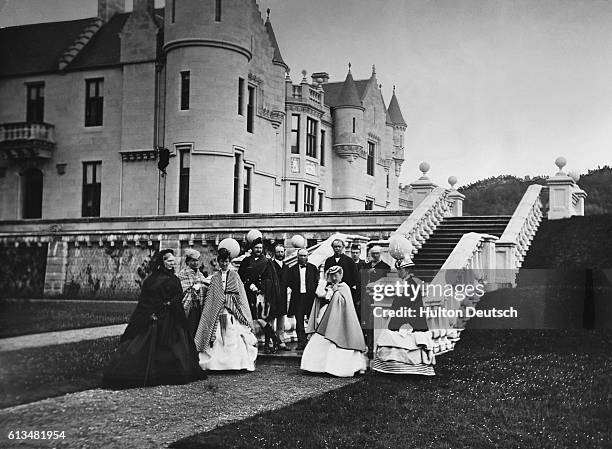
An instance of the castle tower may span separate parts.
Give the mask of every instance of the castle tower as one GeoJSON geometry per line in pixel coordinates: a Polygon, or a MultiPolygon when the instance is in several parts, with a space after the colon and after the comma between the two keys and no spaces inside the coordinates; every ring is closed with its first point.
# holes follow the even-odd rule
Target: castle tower
{"type": "Polygon", "coordinates": [[[395,85],[393,88],[393,93],[387,111],[387,125],[393,127],[393,159],[396,176],[399,176],[404,159],[404,135],[407,125],[402,115],[395,92],[395,85]]]}
{"type": "Polygon", "coordinates": [[[351,71],[351,66],[349,62],[349,69],[340,93],[339,100],[332,112],[334,124],[333,149],[336,156],[340,158],[334,166],[333,172],[333,195],[335,199],[335,210],[356,210],[363,209],[360,183],[356,181],[365,173],[365,163],[363,129],[364,111],[351,71]]]}
{"type": "Polygon", "coordinates": [[[249,136],[255,113],[255,94],[249,83],[249,64],[252,60],[257,33],[264,33],[259,10],[254,0],[220,0],[212,1],[190,0],[167,0],[165,9],[163,52],[166,60],[165,91],[165,127],[163,144],[175,155],[168,166],[165,187],[159,193],[165,197],[164,213],[187,212],[191,213],[232,212],[232,195],[238,184],[235,180],[235,171],[242,177],[242,164],[235,168],[241,156],[236,149],[244,150],[249,144],[249,136]]]}

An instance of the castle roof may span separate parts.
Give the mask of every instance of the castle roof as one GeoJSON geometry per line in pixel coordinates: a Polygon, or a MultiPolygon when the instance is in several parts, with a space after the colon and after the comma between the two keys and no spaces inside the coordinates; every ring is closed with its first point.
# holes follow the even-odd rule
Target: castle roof
{"type": "Polygon", "coordinates": [[[265,28],[266,30],[273,48],[274,49],[273,62],[278,63],[287,67],[287,66],[282,57],[274,31],[269,18],[269,9],[268,11],[268,15],[267,19],[265,23],[265,28]]]}
{"type": "MultiPolygon", "coordinates": [[[[94,26],[101,19],[94,17],[90,18],[68,21],[44,23],[0,28],[0,62],[0,77],[57,72],[59,62],[65,52],[79,37],[88,28],[94,26]]],[[[120,42],[119,35],[131,13],[116,14],[95,33],[74,59],[68,65],[67,70],[108,66],[120,64],[120,42]]],[[[163,20],[164,9],[155,9],[155,19],[159,26],[163,20]]]]}
{"type": "Polygon", "coordinates": [[[402,115],[395,93],[395,88],[387,110],[387,122],[396,125],[407,126],[407,125],[402,115]]]}
{"type": "Polygon", "coordinates": [[[333,107],[344,106],[350,106],[361,107],[362,105],[361,99],[369,80],[363,80],[365,81],[361,87],[361,93],[357,86],[357,85],[352,76],[349,64],[349,69],[345,81],[342,83],[328,83],[323,85],[324,93],[325,91],[326,104],[333,107]],[[328,92],[330,84],[337,84],[339,88],[337,92],[331,93],[332,98],[328,98],[328,92]]]}
{"type": "MultiPolygon", "coordinates": [[[[341,91],[345,83],[344,81],[340,82],[331,82],[322,84],[324,91],[325,104],[330,107],[334,107],[339,105],[341,91]]],[[[353,81],[360,99],[363,98],[369,79],[353,81]]]]}

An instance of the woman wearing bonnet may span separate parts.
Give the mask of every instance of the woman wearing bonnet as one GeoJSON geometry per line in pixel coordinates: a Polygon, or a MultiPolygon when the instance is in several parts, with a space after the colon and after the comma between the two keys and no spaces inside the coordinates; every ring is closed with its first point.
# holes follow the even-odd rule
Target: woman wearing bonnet
{"type": "Polygon", "coordinates": [[[417,292],[413,295],[401,295],[395,298],[391,306],[391,310],[399,310],[404,307],[410,308],[416,311],[415,318],[392,317],[386,329],[382,330],[376,342],[376,349],[372,365],[374,371],[389,374],[414,374],[430,376],[435,375],[434,368],[435,364],[434,343],[425,318],[420,316],[419,311],[423,305],[421,288],[423,284],[419,279],[413,276],[414,263],[407,257],[396,262],[396,266],[400,280],[408,283],[411,287],[406,291],[417,292]]]}
{"type": "Polygon", "coordinates": [[[113,355],[104,373],[103,384],[110,387],[139,387],[163,384],[179,384],[206,377],[198,365],[197,354],[182,304],[183,293],[180,280],[174,275],[174,252],[167,248],[157,253],[152,257],[150,265],[151,273],[144,281],[139,301],[126,329],[120,340],[119,346],[113,355]]]}
{"type": "Polygon", "coordinates": [[[342,282],[343,271],[340,266],[331,266],[326,273],[327,285],[317,290],[318,298],[313,305],[308,323],[306,333],[311,335],[302,356],[301,363],[301,369],[306,371],[320,373],[327,373],[340,377],[351,377],[358,373],[364,373],[367,367],[367,359],[365,355],[367,349],[357,315],[354,306],[350,288],[346,283],[342,282]]]}

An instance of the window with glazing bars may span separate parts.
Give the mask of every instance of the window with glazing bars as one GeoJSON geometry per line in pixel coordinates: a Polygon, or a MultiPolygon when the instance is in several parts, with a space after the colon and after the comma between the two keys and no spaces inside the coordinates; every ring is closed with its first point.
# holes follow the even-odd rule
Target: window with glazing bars
{"type": "Polygon", "coordinates": [[[83,162],[83,185],[82,208],[82,217],[100,217],[101,189],[101,173],[102,161],[96,161],[94,162],[83,162]]]}
{"type": "Polygon", "coordinates": [[[315,201],[315,187],[306,185],[304,187],[304,211],[307,212],[314,211],[315,201]]]}
{"type": "Polygon", "coordinates": [[[32,123],[42,123],[44,120],[44,83],[27,84],[27,94],[26,117],[26,121],[32,123]]]}
{"type": "Polygon", "coordinates": [[[316,149],[316,121],[309,117],[307,117],[306,142],[306,156],[317,158],[316,149]]]}
{"type": "Polygon", "coordinates": [[[103,78],[97,78],[95,79],[90,79],[86,80],[85,122],[85,126],[103,126],[103,102],[104,98],[103,93],[103,78]]]}

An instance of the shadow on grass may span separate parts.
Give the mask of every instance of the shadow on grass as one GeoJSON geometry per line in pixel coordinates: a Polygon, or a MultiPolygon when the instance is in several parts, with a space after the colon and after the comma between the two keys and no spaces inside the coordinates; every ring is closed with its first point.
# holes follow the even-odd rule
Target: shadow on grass
{"type": "Polygon", "coordinates": [[[300,401],[290,406],[261,414],[177,441],[170,446],[175,449],[198,448],[266,448],[279,447],[302,448],[402,448],[415,447],[450,448],[527,447],[548,448],[571,447],[606,447],[612,437],[609,420],[612,415],[612,384],[610,380],[612,331],[551,330],[468,330],[455,351],[439,358],[436,378],[368,374],[359,382],[319,396],[300,401]]]}
{"type": "Polygon", "coordinates": [[[102,371],[118,343],[119,337],[109,337],[109,338],[36,348],[31,348],[14,351],[0,352],[0,376],[2,380],[0,388],[0,408],[31,402],[68,393],[99,387],[101,383],[102,371]]]}
{"type": "Polygon", "coordinates": [[[127,323],[131,314],[135,308],[136,303],[73,302],[69,301],[48,302],[16,301],[0,300],[0,338],[17,336],[45,332],[127,323]]]}

